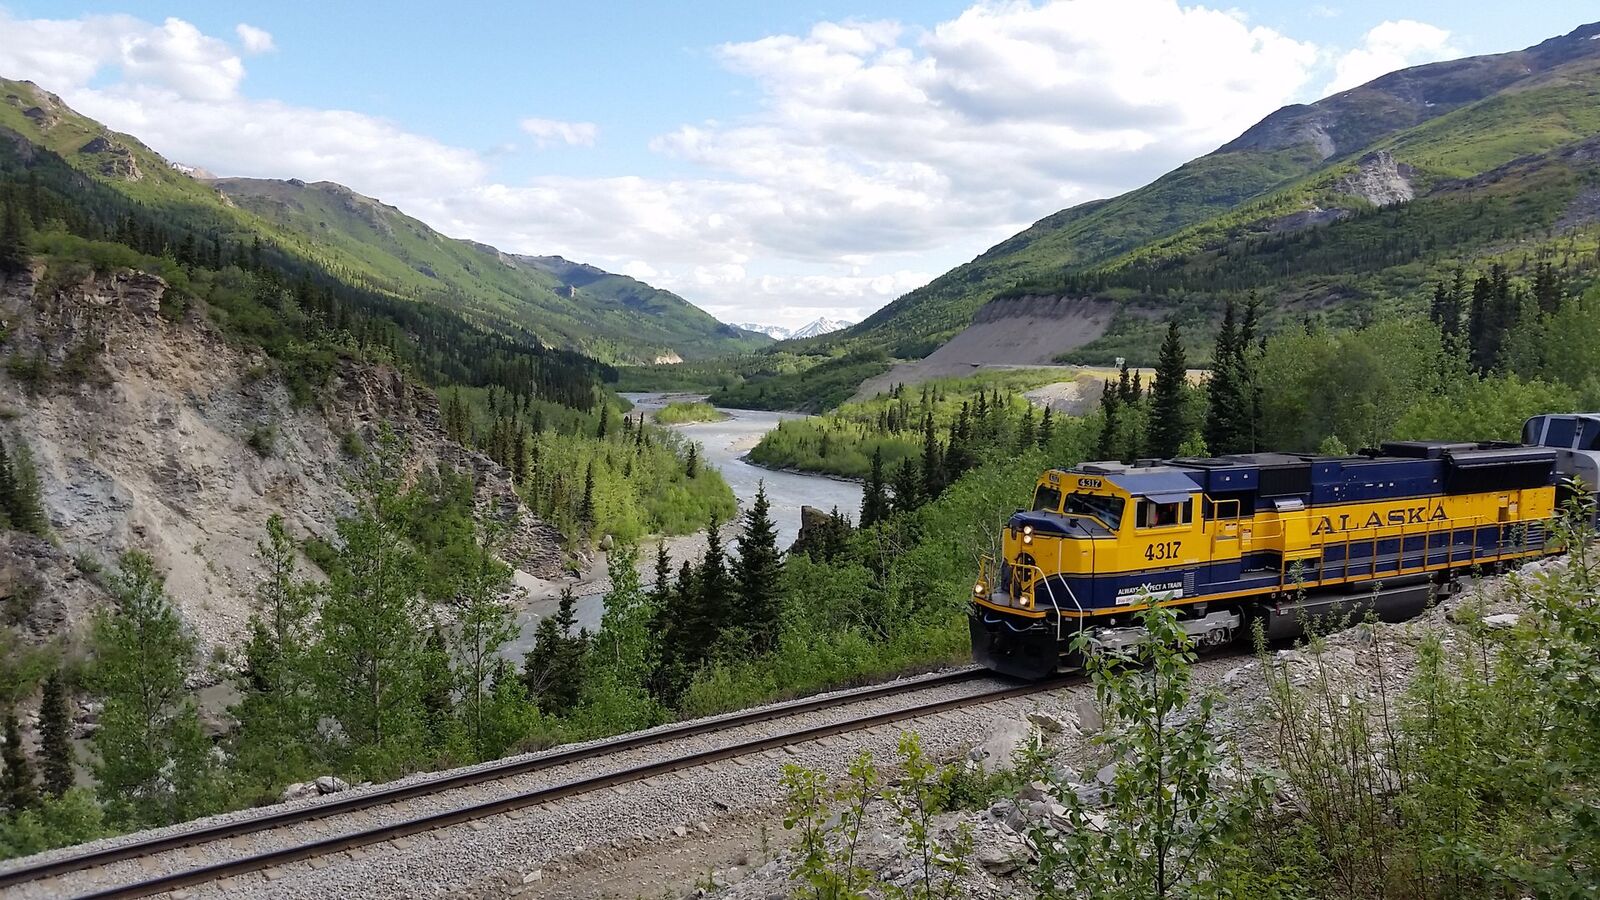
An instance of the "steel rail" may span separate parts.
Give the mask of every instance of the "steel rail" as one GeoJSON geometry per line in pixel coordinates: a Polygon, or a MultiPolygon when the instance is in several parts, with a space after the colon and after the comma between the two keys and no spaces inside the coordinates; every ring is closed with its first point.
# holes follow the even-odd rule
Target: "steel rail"
{"type": "Polygon", "coordinates": [[[741,742],[495,799],[347,834],[163,875],[78,896],[78,900],[131,900],[257,871],[455,825],[740,756],[967,707],[992,703],[1083,682],[1082,675],[1032,683],[886,712],[741,742]]]}
{"type": "Polygon", "coordinates": [[[708,719],[703,719],[530,757],[505,760],[488,766],[445,773],[441,776],[325,800],[310,807],[282,810],[168,835],[163,835],[0,872],[0,889],[107,864],[335,816],[530,773],[667,742],[876,699],[995,676],[987,670],[976,668],[877,685],[857,690],[807,698],[708,719]]]}

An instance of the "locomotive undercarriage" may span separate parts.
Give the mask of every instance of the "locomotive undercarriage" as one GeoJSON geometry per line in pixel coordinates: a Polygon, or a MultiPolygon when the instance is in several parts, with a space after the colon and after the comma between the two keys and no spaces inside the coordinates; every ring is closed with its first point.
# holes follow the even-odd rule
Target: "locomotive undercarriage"
{"type": "MultiPolygon", "coordinates": [[[[1310,632],[1327,631],[1358,621],[1371,612],[1385,622],[1403,621],[1421,613],[1427,606],[1457,589],[1453,577],[1446,573],[1439,577],[1421,575],[1370,583],[1355,590],[1330,590],[1243,598],[1214,603],[1196,603],[1173,607],[1180,617],[1179,622],[1201,653],[1251,639],[1258,620],[1268,643],[1289,640],[1310,632]]],[[[1024,619],[974,605],[968,616],[975,662],[1004,674],[1027,679],[1039,679],[1083,669],[1083,651],[1121,653],[1136,647],[1147,638],[1132,611],[1082,618],[1058,616],[1053,611],[1040,619],[1024,619]]]]}

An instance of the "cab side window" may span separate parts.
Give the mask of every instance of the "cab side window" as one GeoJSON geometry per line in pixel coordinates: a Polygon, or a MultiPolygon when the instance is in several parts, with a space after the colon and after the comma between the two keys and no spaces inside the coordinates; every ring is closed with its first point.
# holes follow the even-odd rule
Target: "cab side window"
{"type": "Polygon", "coordinates": [[[1185,500],[1180,502],[1158,503],[1149,499],[1141,499],[1139,503],[1136,526],[1140,528],[1159,528],[1190,524],[1192,520],[1192,500],[1185,500]]]}

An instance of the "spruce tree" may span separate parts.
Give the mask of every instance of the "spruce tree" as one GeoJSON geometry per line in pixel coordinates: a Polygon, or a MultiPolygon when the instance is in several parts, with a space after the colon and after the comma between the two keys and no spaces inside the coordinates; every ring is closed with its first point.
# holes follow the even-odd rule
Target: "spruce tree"
{"type": "Polygon", "coordinates": [[[896,513],[906,513],[917,509],[921,504],[920,479],[916,463],[908,457],[897,467],[892,484],[892,507],[896,513]]]}
{"type": "Polygon", "coordinates": [[[71,742],[71,721],[62,671],[58,669],[51,672],[44,683],[40,711],[41,758],[44,789],[52,797],[59,798],[74,785],[74,754],[71,742]]]}
{"type": "Polygon", "coordinates": [[[686,477],[691,480],[695,479],[698,473],[699,468],[698,451],[698,445],[692,441],[688,443],[685,468],[686,477]]]}
{"type": "Polygon", "coordinates": [[[1162,345],[1151,393],[1152,403],[1147,445],[1151,454],[1160,458],[1169,458],[1177,455],[1179,449],[1190,436],[1192,429],[1189,414],[1186,356],[1176,319],[1169,322],[1166,338],[1162,345]]]}
{"type": "Polygon", "coordinates": [[[859,520],[863,529],[887,518],[889,514],[889,501],[883,463],[882,449],[881,445],[874,448],[869,475],[864,491],[859,520]]]}
{"type": "Polygon", "coordinates": [[[1050,448],[1054,435],[1053,409],[1046,405],[1039,425],[1037,437],[1037,446],[1044,451],[1050,448]]]}
{"type": "Polygon", "coordinates": [[[1244,338],[1237,328],[1234,303],[1231,299],[1227,302],[1223,324],[1217,337],[1211,374],[1207,386],[1207,404],[1204,437],[1210,452],[1218,456],[1248,449],[1250,426],[1250,401],[1245,383],[1244,338]]]}
{"type": "Polygon", "coordinates": [[[1104,383],[1100,403],[1102,415],[1102,426],[1097,443],[1096,455],[1098,459],[1108,461],[1118,460],[1122,458],[1118,437],[1119,426],[1118,421],[1122,402],[1112,382],[1108,379],[1104,383]]]}
{"type": "Polygon", "coordinates": [[[20,203],[14,201],[6,206],[0,218],[0,277],[22,272],[26,268],[30,258],[20,203]]]}
{"type": "Polygon", "coordinates": [[[920,495],[923,501],[930,501],[937,498],[943,487],[943,458],[941,448],[935,431],[932,414],[930,411],[924,418],[923,431],[923,447],[921,461],[920,495]]]}
{"type": "Polygon", "coordinates": [[[7,455],[5,445],[0,442],[0,511],[10,528],[45,537],[49,529],[43,508],[39,477],[26,443],[16,440],[7,455]]]}
{"type": "Polygon", "coordinates": [[[20,725],[14,711],[7,711],[4,724],[4,748],[0,752],[0,760],[3,764],[3,770],[0,774],[0,802],[13,816],[38,804],[38,793],[32,768],[22,744],[20,725]]]}
{"type": "Polygon", "coordinates": [[[1025,410],[1023,418],[1018,427],[1017,442],[1015,450],[1018,454],[1027,452],[1035,447],[1037,437],[1033,414],[1033,409],[1031,405],[1025,410]]]}
{"type": "Polygon", "coordinates": [[[779,581],[781,561],[776,529],[770,515],[770,505],[762,482],[758,482],[758,490],[750,509],[744,513],[744,529],[739,541],[738,554],[735,570],[740,607],[739,622],[749,634],[755,653],[766,653],[776,647],[779,634],[781,595],[779,581]]]}
{"type": "Polygon", "coordinates": [[[579,509],[578,519],[586,531],[590,530],[594,527],[596,514],[594,497],[595,483],[594,463],[591,459],[586,468],[583,492],[579,509]]]}
{"type": "Polygon", "coordinates": [[[584,678],[583,665],[587,642],[586,634],[574,633],[576,622],[576,596],[570,587],[563,587],[556,614],[542,618],[537,626],[534,645],[525,656],[522,679],[529,696],[544,713],[551,715],[566,715],[575,709],[579,702],[584,678]]]}
{"type": "Polygon", "coordinates": [[[654,568],[654,580],[650,596],[651,603],[658,609],[665,605],[671,593],[671,579],[672,575],[671,560],[667,552],[664,541],[658,541],[656,558],[654,568]]]}

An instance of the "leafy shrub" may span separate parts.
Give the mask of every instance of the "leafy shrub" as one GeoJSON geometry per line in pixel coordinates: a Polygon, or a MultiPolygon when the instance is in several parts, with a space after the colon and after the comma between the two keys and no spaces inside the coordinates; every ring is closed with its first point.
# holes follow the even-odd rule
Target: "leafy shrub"
{"type": "Polygon", "coordinates": [[[260,457],[265,458],[271,456],[274,450],[277,436],[277,428],[269,423],[259,423],[251,429],[246,439],[246,445],[260,457]]]}

